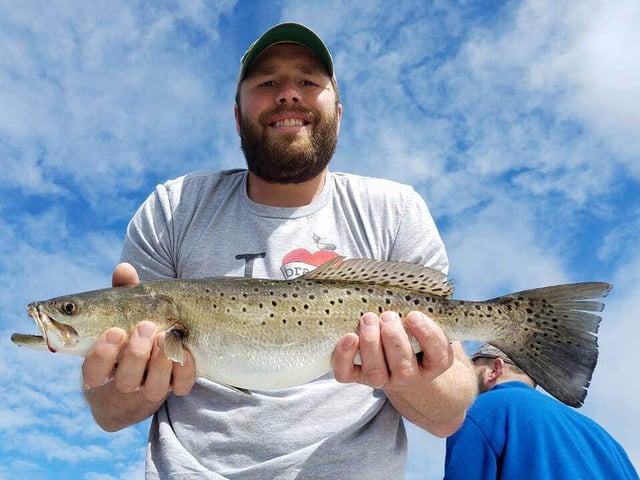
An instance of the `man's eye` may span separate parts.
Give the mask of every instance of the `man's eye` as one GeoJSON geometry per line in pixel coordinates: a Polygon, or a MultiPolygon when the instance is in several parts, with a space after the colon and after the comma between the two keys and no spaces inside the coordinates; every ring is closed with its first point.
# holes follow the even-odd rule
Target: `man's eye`
{"type": "Polygon", "coordinates": [[[318,85],[314,82],[310,80],[302,80],[300,83],[304,86],[309,86],[314,87],[318,85]]]}
{"type": "Polygon", "coordinates": [[[270,81],[266,81],[259,84],[260,87],[266,87],[266,88],[275,86],[276,82],[272,80],[268,80],[270,81]]]}

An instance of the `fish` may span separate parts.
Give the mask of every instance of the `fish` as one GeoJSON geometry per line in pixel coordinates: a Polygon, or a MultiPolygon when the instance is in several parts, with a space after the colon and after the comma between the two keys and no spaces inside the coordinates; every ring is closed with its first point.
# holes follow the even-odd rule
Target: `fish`
{"type": "MultiPolygon", "coordinates": [[[[129,332],[142,320],[154,321],[165,334],[164,348],[167,358],[182,364],[185,349],[189,350],[196,363],[196,375],[241,391],[272,391],[304,384],[330,372],[333,349],[345,334],[358,331],[358,319],[367,312],[395,311],[403,321],[410,311],[420,311],[438,323],[450,341],[480,341],[499,348],[539,385],[550,394],[567,405],[578,407],[583,404],[598,358],[597,335],[605,303],[597,300],[605,297],[613,286],[605,282],[588,282],[550,286],[517,292],[483,301],[453,300],[454,283],[442,272],[412,263],[338,257],[301,276],[287,280],[229,277],[194,279],[168,279],[78,293],[30,303],[26,308],[40,331],[40,335],[14,333],[10,339],[19,346],[83,356],[88,353],[96,339],[108,328],[119,327],[129,332]]],[[[420,345],[407,331],[415,353],[420,355],[420,345]]]]}

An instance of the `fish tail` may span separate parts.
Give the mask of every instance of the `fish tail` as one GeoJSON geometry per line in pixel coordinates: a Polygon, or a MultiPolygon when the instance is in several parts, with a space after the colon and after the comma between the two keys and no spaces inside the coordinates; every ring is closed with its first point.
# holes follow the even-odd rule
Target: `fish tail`
{"type": "Polygon", "coordinates": [[[518,292],[486,302],[508,313],[509,320],[493,330],[494,338],[488,342],[503,351],[521,369],[546,391],[567,405],[578,407],[583,404],[598,358],[598,347],[597,334],[601,317],[593,312],[602,312],[604,303],[595,300],[606,296],[612,287],[609,283],[589,282],[548,287],[518,292]]]}

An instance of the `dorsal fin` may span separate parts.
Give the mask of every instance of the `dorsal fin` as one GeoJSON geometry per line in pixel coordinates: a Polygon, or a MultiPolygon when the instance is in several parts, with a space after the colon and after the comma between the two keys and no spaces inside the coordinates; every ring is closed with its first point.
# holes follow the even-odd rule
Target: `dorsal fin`
{"type": "Polygon", "coordinates": [[[406,262],[395,262],[364,259],[349,259],[343,261],[343,257],[338,257],[297,278],[305,280],[325,280],[349,282],[358,282],[403,288],[423,293],[430,293],[444,297],[450,297],[454,290],[453,284],[442,272],[417,264],[406,262]]]}

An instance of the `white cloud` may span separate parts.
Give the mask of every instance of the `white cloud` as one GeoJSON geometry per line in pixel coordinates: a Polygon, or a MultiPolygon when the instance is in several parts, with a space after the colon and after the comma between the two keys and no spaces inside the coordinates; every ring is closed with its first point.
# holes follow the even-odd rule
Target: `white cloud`
{"type": "Polygon", "coordinates": [[[222,60],[225,55],[215,28],[218,16],[233,7],[233,2],[218,3],[215,8],[203,2],[182,2],[173,10],[136,10],[123,4],[113,7],[88,6],[80,2],[66,2],[53,9],[42,10],[34,3],[18,9],[9,8],[2,12],[0,41],[10,54],[0,61],[0,97],[4,106],[0,115],[0,145],[13,162],[6,172],[12,184],[31,194],[64,194],[72,186],[93,204],[140,186],[145,175],[179,161],[186,167],[202,159],[202,154],[193,148],[208,144],[210,153],[227,146],[226,141],[212,140],[211,125],[221,123],[218,97],[226,95],[226,133],[233,133],[231,89],[226,86],[235,73],[215,71],[210,63],[222,60]],[[28,168],[12,168],[19,164],[28,168]]]}

